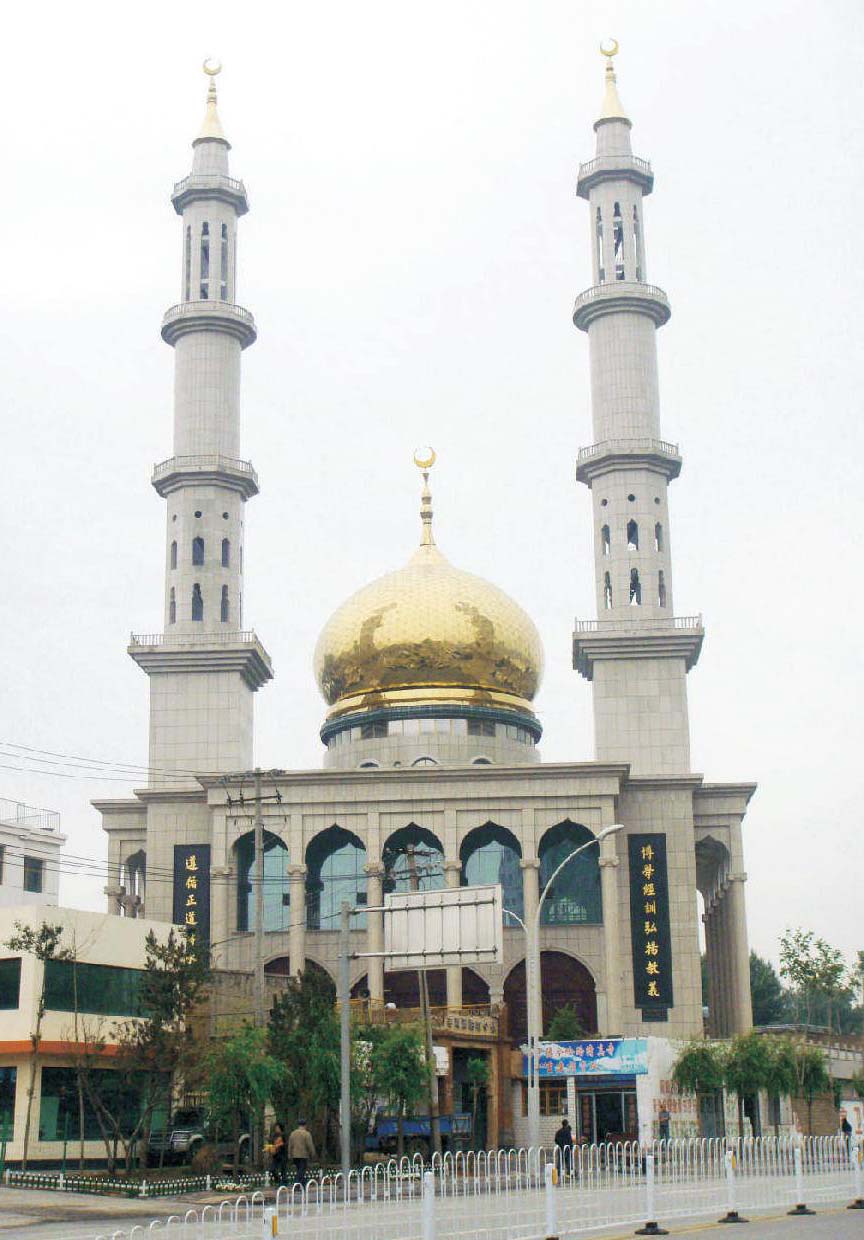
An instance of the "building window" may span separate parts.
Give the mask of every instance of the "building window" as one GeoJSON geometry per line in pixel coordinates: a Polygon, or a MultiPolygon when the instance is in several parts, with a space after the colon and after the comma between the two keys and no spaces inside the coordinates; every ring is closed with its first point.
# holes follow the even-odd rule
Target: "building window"
{"type": "Polygon", "coordinates": [[[220,612],[220,621],[223,623],[228,622],[230,614],[229,592],[227,585],[223,585],[221,589],[220,612]]]}
{"type": "Polygon", "coordinates": [[[21,957],[0,959],[0,1010],[16,1010],[19,1006],[21,963],[21,957]]]}
{"type": "Polygon", "coordinates": [[[77,995],[77,1010],[82,1013],[113,1016],[137,1016],[141,1014],[140,991],[144,974],[143,970],[62,960],[47,960],[44,967],[45,1010],[75,1012],[77,995]]]}
{"type": "Polygon", "coordinates": [[[636,551],[639,547],[639,534],[638,525],[635,520],[631,519],[627,525],[627,548],[631,551],[636,551]]]}
{"type": "Polygon", "coordinates": [[[200,247],[200,297],[205,300],[209,298],[209,265],[210,255],[209,226],[206,222],[202,224],[200,247]]]}
{"type": "Polygon", "coordinates": [[[189,301],[191,294],[191,226],[187,226],[185,235],[184,256],[184,301],[189,301]]]}
{"type": "Polygon", "coordinates": [[[658,603],[661,608],[665,608],[667,604],[667,594],[664,573],[661,569],[658,574],[658,603]]]}
{"type": "Polygon", "coordinates": [[[603,251],[603,227],[601,210],[598,206],[596,213],[595,235],[596,241],[596,256],[598,276],[598,283],[605,283],[605,273],[603,251]]]}
{"type": "MultiPolygon", "coordinates": [[[[287,870],[289,856],[287,848],[283,841],[271,832],[264,831],[264,844],[263,922],[265,931],[287,930],[290,925],[290,883],[287,870]]],[[[255,914],[255,899],[253,895],[256,872],[254,832],[250,832],[240,837],[236,845],[237,871],[237,930],[242,933],[254,928],[255,914]]]]}
{"type": "MultiPolygon", "coordinates": [[[[78,1076],[75,1067],[47,1067],[42,1068],[38,1137],[41,1142],[77,1141],[81,1136],[78,1076]]],[[[120,1131],[127,1140],[140,1128],[141,1117],[153,1086],[144,1071],[128,1075],[115,1069],[91,1069],[93,1096],[103,1100],[106,1110],[117,1119],[120,1131]]],[[[101,1141],[102,1132],[98,1116],[85,1092],[83,1100],[84,1140],[101,1141]]],[[[170,1081],[166,1078],[165,1089],[167,1094],[170,1081]]]]}
{"type": "MultiPolygon", "coordinates": [[[[567,1088],[565,1083],[557,1081],[548,1081],[540,1080],[539,1088],[540,1115],[546,1117],[560,1117],[567,1114],[567,1088]]],[[[528,1116],[528,1087],[526,1081],[522,1088],[522,1116],[528,1116]]]]}
{"type": "Polygon", "coordinates": [[[177,568],[177,543],[175,539],[171,544],[170,549],[170,567],[172,570],[177,568]]]}
{"type": "Polygon", "coordinates": [[[205,546],[204,539],[199,536],[193,539],[192,546],[192,562],[193,566],[204,566],[205,546]]]}
{"type": "Polygon", "coordinates": [[[16,1093],[17,1071],[16,1067],[0,1067],[0,1129],[10,1141],[14,1138],[14,1117],[16,1093]]]}
{"type": "Polygon", "coordinates": [[[192,600],[192,612],[191,617],[193,621],[203,621],[204,615],[204,611],[203,598],[199,582],[193,585],[192,600]]]}
{"type": "Polygon", "coordinates": [[[468,719],[467,734],[471,736],[477,736],[494,737],[496,734],[496,726],[494,722],[488,720],[478,719],[468,719]]]}
{"type": "Polygon", "coordinates": [[[226,223],[222,223],[221,228],[221,249],[220,272],[220,299],[227,302],[228,292],[228,231],[226,223]]]}
{"type": "Polygon", "coordinates": [[[654,532],[655,551],[660,552],[664,550],[663,530],[662,523],[655,523],[654,532]]]}
{"type": "MultiPolygon", "coordinates": [[[[578,855],[561,870],[543,904],[541,915],[542,925],[600,924],[602,919],[601,885],[598,846],[593,846],[578,855]]],[[[548,830],[542,837],[539,848],[539,887],[542,892],[557,868],[575,849],[595,838],[585,826],[567,820],[548,830]]]]}
{"type": "MultiPolygon", "coordinates": [[[[515,836],[508,830],[490,821],[482,827],[474,829],[467,835],[460,848],[460,860],[462,864],[461,885],[465,886],[501,883],[504,907],[520,917],[524,917],[524,903],[521,866],[521,849],[515,836]]],[[[513,919],[505,914],[504,921],[505,926],[519,925],[513,919]]]]}
{"type": "Polygon", "coordinates": [[[623,242],[624,236],[624,226],[619,203],[615,201],[613,216],[613,233],[615,268],[615,275],[616,281],[623,281],[625,277],[623,242]]]}
{"type": "Polygon", "coordinates": [[[605,609],[611,609],[613,601],[612,594],[611,576],[609,572],[604,573],[604,605],[605,609]]]}
{"type": "Polygon", "coordinates": [[[23,890],[30,893],[42,893],[44,880],[44,863],[42,859],[25,855],[23,865],[23,890]]]}
{"type": "Polygon", "coordinates": [[[443,846],[437,837],[429,830],[413,824],[398,830],[386,840],[382,852],[382,861],[385,872],[383,890],[385,894],[412,891],[412,882],[416,880],[418,890],[423,891],[438,889],[445,887],[443,846]]]}
{"type": "Polygon", "coordinates": [[[175,588],[171,586],[169,596],[169,624],[174,624],[176,621],[176,601],[175,588]]]}
{"type": "MultiPolygon", "coordinates": [[[[346,900],[352,907],[366,902],[367,878],[364,868],[366,861],[366,850],[361,840],[352,833],[334,824],[311,840],[306,850],[306,905],[307,929],[338,932],[341,903],[346,900]]],[[[366,913],[352,917],[352,929],[365,929],[366,913]]]]}
{"type": "Polygon", "coordinates": [[[439,765],[437,761],[430,756],[420,756],[411,763],[412,767],[433,767],[439,765]]]}
{"type": "Polygon", "coordinates": [[[641,263],[641,246],[640,229],[638,213],[638,209],[634,204],[633,211],[633,247],[635,259],[636,282],[641,282],[643,277],[641,263]]]}
{"type": "Polygon", "coordinates": [[[221,544],[221,563],[224,568],[230,567],[230,539],[224,538],[221,544]]]}
{"type": "Polygon", "coordinates": [[[629,601],[631,606],[641,606],[641,585],[638,570],[633,568],[630,573],[629,601]]]}
{"type": "Polygon", "coordinates": [[[386,737],[388,733],[387,722],[377,722],[360,725],[360,739],[376,739],[386,737]]]}
{"type": "Polygon", "coordinates": [[[611,542],[610,527],[607,525],[603,525],[601,531],[601,536],[602,554],[605,556],[609,556],[611,549],[611,542]]]}

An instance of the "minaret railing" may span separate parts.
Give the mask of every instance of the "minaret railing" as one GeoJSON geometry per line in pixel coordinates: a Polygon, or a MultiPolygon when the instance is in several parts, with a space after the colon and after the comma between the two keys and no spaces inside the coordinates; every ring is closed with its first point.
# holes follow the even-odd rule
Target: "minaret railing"
{"type": "Polygon", "coordinates": [[[579,462],[609,453],[658,453],[675,456],[679,456],[679,445],[671,442],[645,437],[621,439],[608,439],[580,448],[578,454],[579,462]]]}
{"type": "Polygon", "coordinates": [[[671,630],[686,631],[699,631],[704,627],[701,614],[687,616],[673,617],[669,619],[648,619],[638,616],[625,620],[600,620],[594,619],[582,620],[576,619],[574,627],[576,633],[605,633],[611,631],[667,632],[671,630]]]}

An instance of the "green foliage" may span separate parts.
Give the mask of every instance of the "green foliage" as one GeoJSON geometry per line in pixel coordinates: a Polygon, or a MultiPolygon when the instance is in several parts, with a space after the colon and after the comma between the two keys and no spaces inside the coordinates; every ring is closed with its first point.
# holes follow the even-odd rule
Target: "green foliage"
{"type": "Polygon", "coordinates": [[[808,1116],[808,1134],[812,1133],[812,1107],[814,1099],[817,1095],[825,1092],[832,1086],[824,1053],[818,1046],[800,1041],[795,1044],[795,1063],[797,1087],[796,1092],[806,1100],[808,1116]]]}
{"type": "Polygon", "coordinates": [[[783,1023],[789,1016],[789,1001],[778,976],[772,964],[751,949],[749,962],[750,984],[754,1025],[761,1026],[783,1023]]]}
{"type": "Polygon", "coordinates": [[[860,1073],[855,1073],[851,1079],[851,1085],[857,1097],[864,1100],[864,1074],[860,1073]]]}
{"type": "Polygon", "coordinates": [[[744,1098],[757,1094],[764,1087],[768,1076],[770,1055],[765,1038],[755,1033],[749,1033],[735,1038],[727,1048],[723,1057],[724,1082],[727,1088],[736,1094],[738,1106],[739,1136],[744,1136],[744,1098]]]}
{"type": "Polygon", "coordinates": [[[271,1097],[278,1118],[292,1128],[299,1117],[316,1118],[322,1152],[326,1145],[329,1115],[338,1109],[340,1098],[340,1032],[332,985],[318,973],[307,970],[299,977],[291,979],[287,988],[274,1002],[268,1023],[267,1042],[269,1052],[282,1065],[282,1072],[275,1083],[271,1097]]]}
{"type": "Polygon", "coordinates": [[[249,1119],[261,1116],[267,1103],[278,1089],[286,1068],[268,1052],[266,1030],[246,1026],[227,1040],[212,1043],[202,1063],[212,1121],[231,1133],[235,1151],[235,1171],[239,1163],[239,1137],[249,1119]]]}
{"type": "Polygon", "coordinates": [[[34,956],[43,963],[48,960],[72,960],[74,955],[72,949],[60,947],[60,943],[64,932],[63,926],[42,923],[35,929],[16,921],[14,925],[15,934],[4,944],[11,951],[34,956]]]}
{"type": "Polygon", "coordinates": [[[796,1042],[787,1037],[772,1036],[764,1038],[767,1051],[766,1071],[763,1086],[771,1098],[794,1094],[797,1085],[796,1042]]]}
{"type": "Polygon", "coordinates": [[[797,1022],[824,1023],[832,1030],[836,1025],[839,1031],[848,1031],[849,1021],[840,1013],[850,1013],[856,979],[847,969],[841,952],[810,931],[799,929],[787,930],[780,940],[780,973],[789,985],[797,1022]]]}
{"type": "Polygon", "coordinates": [[[585,1029],[578,1012],[574,1006],[569,1004],[555,1011],[549,1023],[546,1035],[550,1041],[570,1041],[582,1039],[585,1035],[585,1029]]]}
{"type": "Polygon", "coordinates": [[[687,1044],[680,1053],[673,1068],[672,1077],[680,1089],[692,1093],[715,1093],[724,1087],[724,1058],[722,1049],[718,1044],[702,1040],[694,1040],[687,1044]]]}
{"type": "Polygon", "coordinates": [[[372,1071],[376,1091],[387,1099],[399,1116],[409,1113],[424,1096],[426,1089],[426,1079],[423,1036],[419,1027],[408,1024],[394,1024],[386,1027],[374,1053],[372,1071]]]}

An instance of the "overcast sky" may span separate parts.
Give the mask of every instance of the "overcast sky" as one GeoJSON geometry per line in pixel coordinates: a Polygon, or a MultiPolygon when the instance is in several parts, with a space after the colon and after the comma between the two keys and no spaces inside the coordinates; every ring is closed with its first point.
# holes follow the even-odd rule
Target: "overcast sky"
{"type": "MultiPolygon", "coordinates": [[[[204,5],[15,5],[6,15],[1,89],[4,208],[2,327],[3,480],[1,795],[60,810],[70,854],[104,861],[106,844],[89,798],[125,794],[140,781],[100,780],[67,765],[37,776],[7,743],[131,764],[147,763],[147,679],[124,652],[129,632],[161,628],[164,506],[148,485],[152,464],[171,455],[173,352],[159,340],[160,316],[179,296],[181,226],[168,201],[172,183],[187,173],[206,90],[201,58],[221,56],[220,113],[253,209],[241,223],[239,300],[256,314],[260,341],[244,355],[243,451],[258,467],[263,493],[247,507],[245,616],[273,655],[277,678],[256,697],[256,760],[264,767],[317,767],[324,708],[311,675],[313,643],[332,609],[364,582],[403,563],[417,541],[415,445],[431,441],[440,456],[433,477],[438,542],[451,560],[507,589],[537,621],[548,665],[538,704],[547,761],[592,758],[590,686],[570,668],[573,616],[593,617],[590,494],[573,480],[577,447],[592,442],[587,341],[571,324],[572,299],[590,283],[587,206],[574,195],[577,163],[591,157],[604,73],[597,41],[617,36],[619,91],[633,122],[634,152],[653,160],[656,184],[646,210],[648,276],[668,291],[674,316],[659,334],[662,435],[681,444],[685,470],[670,490],[677,613],[703,612],[708,636],[689,683],[694,767],[710,780],[759,781],[745,826],[751,944],[770,957],[785,926],[809,926],[850,953],[862,945],[861,374],[862,8],[858,0],[634,3],[391,2],[204,5]]],[[[102,908],[104,876],[64,877],[63,902],[102,908]]]]}

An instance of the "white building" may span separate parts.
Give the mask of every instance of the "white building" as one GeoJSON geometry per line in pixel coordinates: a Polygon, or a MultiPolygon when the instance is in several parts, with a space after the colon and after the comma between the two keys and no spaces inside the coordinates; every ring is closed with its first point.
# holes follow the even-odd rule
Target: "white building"
{"type": "MultiPolygon", "coordinates": [[[[48,921],[64,928],[59,947],[73,949],[77,961],[54,960],[43,964],[32,955],[13,951],[7,946],[18,925],[37,928],[46,920],[42,911],[29,905],[0,909],[0,1133],[8,1134],[7,1159],[12,1163],[22,1159],[32,1052],[31,1035],[35,1028],[37,1009],[44,982],[45,1005],[32,1111],[29,1157],[35,1162],[60,1159],[64,1137],[68,1138],[70,1158],[78,1156],[80,1129],[75,1058],[79,1040],[105,1042],[100,1053],[109,1072],[116,1039],[112,1034],[117,1023],[138,1014],[137,997],[141,971],[145,964],[145,939],[151,930],[164,939],[171,928],[165,924],[131,918],[119,920],[99,913],[52,907],[48,921]],[[77,1037],[73,996],[77,993],[78,1015],[77,1037]]],[[[89,1159],[104,1159],[106,1153],[95,1116],[89,1107],[85,1107],[84,1156],[89,1159]]]]}
{"type": "MultiPolygon", "coordinates": [[[[273,974],[316,968],[336,976],[339,903],[380,907],[383,892],[407,887],[406,856],[422,856],[425,887],[498,881],[507,906],[525,920],[535,914],[547,879],[569,852],[613,823],[623,827],[562,872],[541,911],[543,1023],[564,1004],[574,1006],[589,1036],[683,1038],[700,1035],[703,1028],[697,890],[704,896],[713,1033],[733,1034],[751,1027],[742,824],[754,783],[710,783],[690,766],[687,678],[704,644],[701,616],[674,616],[668,487],[683,467],[678,447],[662,439],[655,333],[671,316],[666,292],[648,281],[644,215],[654,179],[649,162],[634,153],[610,58],[594,156],[578,169],[577,194],[586,201],[594,284],[577,298],[573,322],[589,341],[593,442],[578,451],[576,477],[592,491],[594,565],[598,617],[577,621],[572,665],[592,685],[595,753],[557,764],[540,761],[541,724],[532,705],[543,671],[543,647],[529,615],[495,586],[450,564],[435,543],[426,460],[419,546],[407,565],[368,585],[346,581],[347,600],[323,627],[313,665],[328,711],[321,727],[322,769],[269,771],[263,778],[265,964],[273,974]]],[[[161,331],[175,358],[173,456],[155,467],[151,483],[166,505],[164,631],[133,636],[129,653],[150,678],[150,784],[131,797],[97,802],[109,840],[109,911],[130,914],[129,892],[143,896],[147,870],[163,879],[145,894],[147,914],[184,923],[211,941],[223,968],[252,970],[255,914],[253,696],[274,675],[268,655],[242,614],[244,506],[258,491],[258,473],[240,454],[240,353],[257,338],[253,317],[237,300],[236,228],[248,205],[244,184],[232,177],[212,80],[190,174],[174,186],[172,201],[181,221],[180,301],[166,312],[161,331]]],[[[479,1050],[490,1057],[489,1141],[513,1139],[525,1104],[522,1082],[511,1092],[509,1046],[525,1037],[525,937],[516,919],[507,919],[503,962],[430,974],[431,1001],[454,1015],[435,1036],[452,1050],[442,1108],[459,1111],[465,1103],[464,1057],[479,1050]]],[[[372,1003],[416,1004],[411,976],[383,971],[381,913],[363,911],[354,919],[353,948],[373,955],[353,963],[352,986],[372,1003]]],[[[558,1104],[551,1091],[543,1113],[552,1128],[558,1104]]],[[[346,498],[346,516],[364,520],[354,496],[346,498]]]]}
{"type": "Polygon", "coordinates": [[[0,909],[21,906],[47,907],[57,905],[62,849],[67,837],[60,833],[60,816],[57,812],[38,808],[0,797],[0,909]]]}

